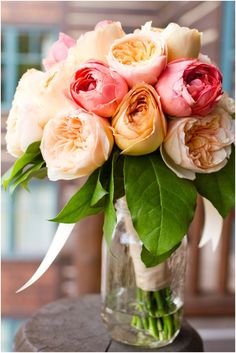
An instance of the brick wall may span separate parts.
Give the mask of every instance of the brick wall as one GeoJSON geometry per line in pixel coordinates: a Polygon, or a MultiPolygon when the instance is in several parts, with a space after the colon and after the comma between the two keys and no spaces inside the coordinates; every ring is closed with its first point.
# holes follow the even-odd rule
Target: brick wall
{"type": "Polygon", "coordinates": [[[17,260],[2,260],[2,274],[1,278],[2,282],[2,316],[27,316],[31,315],[33,311],[53,300],[59,297],[59,269],[58,264],[52,265],[45,275],[33,286],[20,293],[16,294],[16,290],[20,288],[32,275],[38,267],[40,262],[35,260],[31,261],[17,260]]]}

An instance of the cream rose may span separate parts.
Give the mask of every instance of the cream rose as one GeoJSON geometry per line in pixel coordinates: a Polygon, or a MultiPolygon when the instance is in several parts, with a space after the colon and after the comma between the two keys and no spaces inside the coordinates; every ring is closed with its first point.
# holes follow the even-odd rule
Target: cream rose
{"type": "Polygon", "coordinates": [[[73,179],[91,174],[94,170],[101,166],[109,157],[113,146],[113,137],[107,120],[81,109],[69,114],[64,114],[59,117],[50,120],[45,127],[40,148],[48,169],[48,176],[50,180],[55,181],[60,179],[67,180],[73,179]]]}
{"type": "Polygon", "coordinates": [[[7,121],[7,128],[6,139],[7,149],[10,154],[16,157],[20,157],[30,144],[41,139],[43,130],[43,126],[41,125],[42,113],[41,108],[38,102],[38,96],[40,93],[45,75],[43,72],[34,69],[30,69],[24,74],[18,84],[10,112],[7,121]]]}
{"type": "Polygon", "coordinates": [[[166,47],[165,42],[159,33],[146,30],[140,30],[135,33],[126,35],[120,39],[117,39],[111,46],[107,59],[110,66],[122,76],[125,78],[130,87],[133,87],[136,83],[145,82],[149,84],[155,84],[158,77],[164,69],[166,65],[167,59],[166,47]]]}
{"type": "Polygon", "coordinates": [[[103,26],[99,26],[95,28],[95,30],[87,32],[81,35],[77,42],[75,46],[69,49],[68,55],[65,61],[65,65],[66,69],[73,73],[77,70],[79,65],[90,59],[96,60],[100,60],[107,63],[107,55],[109,51],[111,45],[115,40],[124,36],[125,34],[121,26],[120,22],[111,22],[103,26]]]}
{"type": "Polygon", "coordinates": [[[68,95],[66,87],[66,82],[69,90],[70,78],[63,69],[63,64],[58,66],[51,71],[50,70],[45,73],[34,69],[29,70],[23,75],[18,84],[10,112],[7,121],[7,132],[6,137],[7,149],[9,153],[16,157],[20,157],[31,143],[41,140],[44,127],[48,121],[63,112],[73,110],[77,107],[68,95]]]}
{"type": "Polygon", "coordinates": [[[159,97],[153,87],[147,84],[137,84],[123,99],[112,119],[112,126],[116,144],[121,149],[123,154],[132,155],[142,155],[150,153],[156,150],[161,144],[166,134],[166,121],[161,106],[159,97]]]}
{"type": "Polygon", "coordinates": [[[39,104],[41,108],[41,113],[42,117],[40,121],[41,125],[44,127],[47,122],[51,119],[61,114],[69,112],[75,110],[77,106],[70,96],[70,92],[69,91],[72,78],[70,72],[66,71],[64,61],[55,66],[50,70],[45,73],[45,75],[42,88],[37,98],[39,104]]]}
{"type": "Polygon", "coordinates": [[[171,23],[161,32],[161,36],[165,39],[167,45],[168,51],[168,62],[178,59],[189,58],[197,58],[199,54],[201,46],[201,34],[195,29],[191,29],[187,27],[181,27],[175,23],[171,23]]]}
{"type": "Polygon", "coordinates": [[[224,110],[230,114],[231,115],[235,113],[235,102],[233,98],[229,97],[229,96],[225,91],[224,93],[216,105],[216,109],[220,108],[224,110]]]}
{"type": "Polygon", "coordinates": [[[234,140],[234,133],[233,122],[230,116],[225,110],[219,108],[216,109],[210,114],[204,117],[189,117],[172,120],[169,124],[168,128],[168,132],[161,149],[163,159],[170,169],[171,169],[175,172],[177,176],[186,178],[191,180],[195,179],[195,173],[210,173],[215,172],[223,168],[227,162],[231,152],[231,145],[234,140]]]}

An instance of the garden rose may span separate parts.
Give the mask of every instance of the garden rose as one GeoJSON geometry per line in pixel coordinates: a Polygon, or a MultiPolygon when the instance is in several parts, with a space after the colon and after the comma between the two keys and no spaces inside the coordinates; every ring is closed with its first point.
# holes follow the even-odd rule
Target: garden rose
{"type": "Polygon", "coordinates": [[[100,60],[107,63],[107,55],[109,51],[111,45],[115,40],[124,36],[125,34],[121,26],[120,22],[111,22],[106,25],[95,27],[95,30],[87,32],[81,35],[77,41],[75,46],[69,50],[68,56],[66,60],[66,69],[73,73],[77,70],[79,65],[91,59],[96,60],[100,60]]]}
{"type": "Polygon", "coordinates": [[[110,66],[122,76],[126,79],[130,87],[133,87],[136,83],[143,82],[151,84],[155,84],[158,77],[165,67],[167,62],[166,53],[166,47],[165,42],[158,32],[154,32],[145,30],[140,30],[135,33],[126,35],[120,39],[117,39],[111,46],[107,59],[110,66]]]}
{"type": "Polygon", "coordinates": [[[194,115],[205,116],[211,111],[215,103],[219,100],[222,95],[222,76],[218,68],[213,65],[203,63],[197,60],[190,60],[177,60],[168,64],[165,70],[160,77],[155,87],[160,96],[163,109],[167,114],[177,117],[182,117],[194,115]]]}
{"type": "Polygon", "coordinates": [[[168,128],[168,132],[162,147],[162,155],[165,162],[179,177],[183,177],[189,179],[195,179],[195,173],[209,173],[218,171],[225,166],[230,155],[231,151],[231,145],[234,140],[233,123],[229,114],[224,110],[219,108],[214,110],[212,113],[207,116],[200,119],[198,116],[194,117],[189,117],[172,120],[169,124],[168,128]]]}
{"type": "Polygon", "coordinates": [[[198,60],[204,63],[211,64],[213,64],[214,66],[214,64],[210,58],[208,57],[210,56],[200,53],[199,52],[198,59],[198,60]]]}
{"type": "Polygon", "coordinates": [[[98,22],[95,27],[94,29],[97,30],[103,28],[104,28],[108,25],[112,23],[114,21],[108,20],[104,20],[99,22],[98,22]]]}
{"type": "Polygon", "coordinates": [[[53,44],[48,53],[48,56],[44,59],[43,60],[43,64],[46,71],[56,64],[66,59],[67,57],[69,48],[73,47],[76,43],[74,39],[67,35],[63,33],[59,33],[59,39],[53,44]]]}
{"type": "Polygon", "coordinates": [[[161,32],[161,36],[165,39],[167,45],[168,51],[168,62],[178,59],[185,58],[197,58],[199,54],[201,46],[201,34],[195,29],[191,29],[187,27],[182,27],[175,23],[171,23],[161,32]]]}
{"type": "Polygon", "coordinates": [[[224,93],[216,105],[216,108],[221,108],[223,109],[231,115],[235,113],[235,102],[233,98],[229,97],[229,96],[225,91],[224,93]]]}
{"type": "Polygon", "coordinates": [[[75,73],[74,78],[71,84],[70,89],[71,95],[76,103],[87,110],[103,117],[108,117],[112,116],[124,96],[128,91],[128,86],[126,82],[119,74],[114,71],[109,69],[108,65],[98,61],[91,60],[80,66],[79,70],[75,73]]]}
{"type": "Polygon", "coordinates": [[[38,99],[45,75],[43,72],[33,69],[26,72],[19,81],[14,97],[7,121],[6,143],[8,152],[13,156],[18,157],[22,155],[30,144],[36,141],[41,140],[43,129],[41,122],[42,116],[42,111],[40,106],[38,103],[38,99]]]}
{"type": "Polygon", "coordinates": [[[70,111],[74,111],[77,107],[76,103],[71,99],[69,90],[71,78],[71,74],[64,70],[64,61],[55,67],[46,72],[43,82],[43,86],[37,98],[38,103],[41,107],[41,123],[43,127],[50,119],[55,117],[60,114],[67,113],[70,111]]]}
{"type": "Polygon", "coordinates": [[[89,113],[81,109],[69,114],[64,114],[59,117],[50,120],[45,127],[40,148],[48,169],[48,176],[50,180],[55,181],[61,179],[68,180],[73,179],[91,174],[94,170],[101,166],[108,158],[111,152],[113,145],[113,137],[107,120],[97,116],[93,113],[89,113]]]}
{"type": "Polygon", "coordinates": [[[156,150],[161,144],[166,134],[166,121],[161,106],[159,97],[153,87],[144,83],[142,84],[138,84],[130,90],[121,103],[112,119],[112,126],[116,144],[122,150],[122,154],[131,155],[142,155],[150,153],[156,150]]]}

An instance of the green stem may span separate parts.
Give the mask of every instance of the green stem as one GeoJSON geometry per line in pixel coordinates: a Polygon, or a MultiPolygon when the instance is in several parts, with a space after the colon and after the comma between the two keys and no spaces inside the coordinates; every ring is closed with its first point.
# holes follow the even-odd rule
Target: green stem
{"type": "Polygon", "coordinates": [[[166,316],[165,318],[165,322],[167,330],[167,339],[170,339],[173,335],[175,330],[173,320],[172,314],[171,316],[166,316]]]}
{"type": "Polygon", "coordinates": [[[134,315],[131,322],[132,326],[139,330],[143,330],[148,331],[151,336],[158,340],[162,341],[170,339],[179,328],[180,324],[180,315],[178,312],[174,313],[173,312],[176,308],[172,300],[172,294],[170,288],[165,288],[158,291],[152,292],[144,291],[138,287],[136,292],[137,304],[136,306],[137,314],[140,313],[140,315],[134,315]],[[143,316],[146,314],[148,316],[143,316]]]}
{"type": "Polygon", "coordinates": [[[142,319],[142,323],[145,330],[148,330],[149,328],[149,323],[148,318],[144,317],[142,319]]]}
{"type": "Polygon", "coordinates": [[[142,321],[140,317],[138,316],[137,315],[136,327],[139,329],[143,329],[142,321]]]}
{"type": "Polygon", "coordinates": [[[164,328],[163,326],[160,318],[158,318],[157,321],[157,327],[159,335],[161,341],[165,339],[165,333],[164,328]]]}
{"type": "Polygon", "coordinates": [[[161,293],[160,295],[159,291],[155,291],[154,293],[154,297],[156,300],[157,306],[156,315],[159,316],[163,316],[165,313],[164,306],[162,300],[161,293]]]}
{"type": "Polygon", "coordinates": [[[156,319],[152,318],[154,317],[150,317],[148,318],[149,324],[149,331],[151,335],[155,338],[159,340],[160,339],[159,334],[156,323],[156,319]]]}
{"type": "Polygon", "coordinates": [[[133,315],[131,323],[131,327],[132,326],[136,328],[137,318],[137,316],[135,315],[133,315]]]}

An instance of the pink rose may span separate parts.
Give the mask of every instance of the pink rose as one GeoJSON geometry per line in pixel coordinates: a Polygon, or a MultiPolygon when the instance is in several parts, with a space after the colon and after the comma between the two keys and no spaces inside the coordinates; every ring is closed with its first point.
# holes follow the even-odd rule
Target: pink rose
{"type": "Polygon", "coordinates": [[[104,20],[99,22],[98,22],[94,29],[96,32],[96,30],[101,28],[102,29],[106,28],[105,27],[113,22],[112,20],[104,20]]]}
{"type": "Polygon", "coordinates": [[[59,33],[59,38],[51,47],[49,51],[48,56],[44,59],[43,60],[43,64],[46,70],[50,69],[53,65],[66,59],[67,57],[69,48],[73,47],[76,43],[74,39],[67,35],[63,33],[59,33]]]}
{"type": "Polygon", "coordinates": [[[181,117],[195,115],[205,116],[211,111],[215,103],[219,100],[222,95],[222,76],[218,68],[213,65],[201,62],[196,59],[182,60],[176,60],[168,64],[165,71],[161,75],[155,87],[161,98],[162,105],[164,112],[172,116],[181,117]]]}
{"type": "Polygon", "coordinates": [[[71,84],[70,89],[71,95],[73,99],[78,105],[91,112],[103,117],[111,117],[114,113],[119,104],[128,91],[128,86],[125,80],[117,73],[111,70],[107,65],[102,62],[90,60],[80,66],[79,70],[75,73],[73,81],[71,84]]]}

